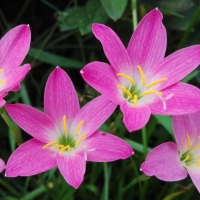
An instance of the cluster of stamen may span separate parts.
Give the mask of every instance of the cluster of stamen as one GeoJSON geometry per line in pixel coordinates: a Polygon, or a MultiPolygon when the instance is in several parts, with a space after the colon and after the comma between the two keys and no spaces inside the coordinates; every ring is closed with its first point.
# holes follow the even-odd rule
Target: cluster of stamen
{"type": "MultiPolygon", "coordinates": [[[[193,147],[192,148],[190,136],[187,134],[186,133],[187,141],[187,150],[186,152],[182,154],[181,159],[181,161],[187,165],[187,166],[195,164],[197,164],[197,165],[200,169],[200,155],[195,155],[197,154],[192,151],[195,151],[200,148],[200,143],[199,143],[193,147]]],[[[200,136],[197,137],[200,139],[200,136]]]]}
{"type": "MultiPolygon", "coordinates": [[[[61,144],[57,141],[54,141],[49,143],[44,146],[43,145],[43,149],[44,149],[51,146],[50,150],[56,149],[58,148],[60,149],[59,153],[61,154],[66,150],[70,150],[78,146],[78,145],[87,135],[88,134],[84,133],[79,137],[79,132],[84,122],[84,120],[82,120],[78,125],[75,131],[75,136],[80,138],[78,138],[76,141],[76,137],[70,144],[64,145],[65,144],[61,144]]],[[[64,134],[68,136],[65,137],[68,137],[69,136],[69,132],[67,128],[67,119],[65,114],[63,117],[63,126],[64,134]]]]}
{"type": "Polygon", "coordinates": [[[126,79],[130,82],[130,87],[128,89],[123,86],[119,85],[117,85],[117,88],[121,89],[127,96],[127,99],[128,101],[133,103],[133,106],[136,106],[138,99],[147,95],[150,95],[155,94],[161,97],[163,93],[157,90],[148,90],[155,85],[165,81],[167,80],[167,78],[163,78],[153,82],[147,85],[146,84],[146,78],[144,73],[141,67],[139,66],[137,66],[138,70],[139,70],[142,81],[142,86],[145,87],[146,87],[146,91],[142,92],[141,95],[136,94],[132,94],[132,92],[130,92],[130,88],[135,84],[135,82],[132,78],[125,74],[121,73],[115,74],[118,76],[120,76],[126,79]]]}

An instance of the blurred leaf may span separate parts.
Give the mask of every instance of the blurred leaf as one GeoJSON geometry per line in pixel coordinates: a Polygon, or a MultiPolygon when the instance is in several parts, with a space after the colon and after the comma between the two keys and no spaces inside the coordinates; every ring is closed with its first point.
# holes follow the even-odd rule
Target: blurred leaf
{"type": "Polygon", "coordinates": [[[115,21],[121,17],[125,9],[127,4],[127,0],[100,0],[104,8],[109,16],[109,17],[115,21]]]}
{"type": "Polygon", "coordinates": [[[104,9],[99,1],[89,0],[84,7],[76,7],[68,9],[67,10],[62,12],[58,12],[58,16],[57,19],[60,23],[60,30],[62,31],[66,31],[74,29],[79,28],[80,31],[82,35],[86,34],[91,32],[91,27],[93,23],[105,23],[108,18],[108,17],[104,9]]]}
{"type": "Polygon", "coordinates": [[[33,58],[42,62],[43,62],[56,66],[71,68],[75,68],[79,69],[83,67],[84,65],[85,64],[79,61],[74,60],[63,57],[47,52],[42,51],[38,49],[31,48],[29,51],[29,56],[33,58]]]}

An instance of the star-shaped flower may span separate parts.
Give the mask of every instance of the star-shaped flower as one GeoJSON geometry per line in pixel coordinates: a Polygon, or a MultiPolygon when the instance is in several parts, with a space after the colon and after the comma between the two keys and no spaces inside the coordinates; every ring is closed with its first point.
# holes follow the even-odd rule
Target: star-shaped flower
{"type": "Polygon", "coordinates": [[[94,62],[87,64],[81,71],[82,76],[86,82],[102,94],[115,103],[119,105],[124,115],[123,121],[126,127],[130,131],[138,130],[143,127],[148,121],[151,114],[172,115],[188,114],[200,110],[200,90],[194,86],[184,83],[177,83],[195,69],[200,63],[200,45],[196,45],[182,49],[164,58],[167,43],[166,38],[166,30],[162,23],[162,14],[158,9],[154,9],[145,16],[140,22],[132,36],[127,49],[124,46],[114,31],[105,25],[99,24],[93,24],[92,30],[97,39],[101,42],[105,53],[110,63],[94,62]]]}

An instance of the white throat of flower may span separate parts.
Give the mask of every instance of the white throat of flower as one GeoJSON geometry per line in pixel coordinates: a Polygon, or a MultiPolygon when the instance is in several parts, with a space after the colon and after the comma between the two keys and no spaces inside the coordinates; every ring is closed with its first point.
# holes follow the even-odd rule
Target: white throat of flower
{"type": "Polygon", "coordinates": [[[116,74],[118,77],[122,77],[130,82],[129,86],[127,87],[125,87],[121,85],[117,85],[117,89],[118,88],[123,91],[123,97],[134,106],[136,106],[138,102],[139,99],[143,99],[141,98],[144,97],[148,95],[157,95],[162,102],[163,106],[163,109],[166,110],[166,103],[165,101],[171,98],[173,95],[172,93],[167,96],[168,97],[163,98],[162,96],[162,92],[158,90],[151,90],[152,87],[167,80],[167,78],[162,78],[158,80],[154,81],[149,84],[147,84],[146,78],[144,73],[141,67],[139,66],[136,67],[138,68],[141,78],[142,82],[140,87],[142,88],[143,92],[140,92],[139,88],[135,86],[135,82],[131,77],[127,75],[122,73],[118,73],[116,74]]]}

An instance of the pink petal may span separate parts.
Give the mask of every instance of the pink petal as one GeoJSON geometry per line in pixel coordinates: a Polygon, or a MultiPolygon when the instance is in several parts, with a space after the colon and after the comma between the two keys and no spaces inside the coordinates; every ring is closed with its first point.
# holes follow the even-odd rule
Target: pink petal
{"type": "Polygon", "coordinates": [[[58,128],[50,117],[44,113],[30,106],[23,104],[7,104],[5,107],[6,110],[15,123],[19,126],[26,132],[38,140],[39,140],[46,143],[51,142],[57,140],[59,133],[60,135],[58,128]]]}
{"type": "Polygon", "coordinates": [[[119,91],[119,89],[117,89],[117,85],[119,85],[120,84],[114,71],[111,66],[105,63],[99,62],[94,62],[87,64],[80,72],[82,75],[84,80],[91,86],[97,90],[97,91],[106,96],[111,100],[115,102],[119,102],[121,99],[119,91]]]}
{"type": "Polygon", "coordinates": [[[29,26],[27,25],[20,25],[12,29],[4,35],[4,36],[0,41],[0,56],[1,54],[0,64],[1,68],[8,70],[8,69],[11,70],[14,68],[19,67],[22,62],[27,54],[30,46],[31,35],[29,26]]]}
{"type": "Polygon", "coordinates": [[[178,116],[173,116],[172,120],[174,133],[176,140],[176,142],[180,151],[180,152],[184,152],[191,148],[187,145],[192,145],[195,140],[197,139],[196,136],[196,127],[193,120],[190,117],[190,115],[182,115],[178,116]],[[190,144],[187,143],[189,142],[190,144]]]}
{"type": "Polygon", "coordinates": [[[78,153],[72,152],[74,153],[68,153],[61,155],[60,154],[57,158],[57,164],[60,171],[67,183],[77,189],[79,187],[83,180],[85,172],[86,167],[86,163],[85,159],[84,154],[83,152],[78,153]]]}
{"type": "Polygon", "coordinates": [[[180,50],[175,52],[172,54],[168,56],[155,67],[152,73],[155,74],[159,74],[159,78],[167,78],[168,80],[158,84],[156,87],[157,90],[163,89],[181,80],[195,69],[197,68],[200,63],[200,45],[195,45],[180,50]]]}
{"type": "Polygon", "coordinates": [[[13,92],[18,92],[19,91],[21,86],[19,85],[21,84],[18,84],[13,88],[12,89],[13,92]]]}
{"type": "Polygon", "coordinates": [[[193,183],[196,187],[200,194],[200,172],[199,168],[188,168],[190,167],[187,168],[188,174],[189,174],[191,178],[193,183]]]}
{"type": "Polygon", "coordinates": [[[163,105],[162,101],[158,99],[158,100],[153,103],[149,105],[153,114],[170,115],[181,115],[191,113],[200,110],[200,100],[199,102],[200,96],[200,91],[197,87],[184,83],[177,83],[173,85],[160,91],[164,94],[162,96],[164,99],[170,96],[170,95],[174,95],[172,97],[166,100],[165,99],[166,106],[166,110],[163,109],[163,105]]]}
{"type": "Polygon", "coordinates": [[[1,159],[0,160],[0,173],[4,170],[6,165],[5,166],[5,162],[1,159]]]}
{"type": "Polygon", "coordinates": [[[87,137],[86,144],[85,143],[87,150],[86,149],[87,157],[87,161],[100,162],[108,162],[117,160],[121,159],[125,159],[133,155],[134,152],[133,151],[130,145],[120,138],[115,136],[111,134],[100,131],[96,131],[95,133],[88,138],[87,137]]]}
{"type": "Polygon", "coordinates": [[[35,139],[32,139],[24,143],[15,150],[10,157],[7,163],[6,170],[6,175],[7,177],[26,176],[31,176],[48,170],[56,166],[56,154],[55,152],[48,149],[43,149],[42,147],[46,144],[35,139]]]}
{"type": "Polygon", "coordinates": [[[117,105],[106,98],[106,97],[102,95],[94,99],[81,108],[81,109],[74,123],[73,127],[77,127],[80,122],[80,121],[84,120],[84,125],[83,123],[84,129],[83,127],[84,132],[86,132],[88,136],[94,133],[109,117],[114,111],[116,109],[117,105]]]}
{"type": "Polygon", "coordinates": [[[120,105],[121,110],[124,115],[123,120],[124,123],[129,132],[130,132],[141,129],[142,127],[146,125],[150,117],[151,113],[151,112],[150,108],[146,105],[139,105],[135,107],[132,104],[125,102],[124,103],[120,105]]]}
{"type": "Polygon", "coordinates": [[[118,74],[119,72],[127,74],[131,69],[131,62],[128,54],[126,49],[119,38],[113,30],[106,26],[102,24],[93,24],[92,29],[93,32],[95,36],[101,43],[103,47],[105,53],[110,63],[116,71],[118,74]]]}
{"type": "Polygon", "coordinates": [[[7,71],[5,77],[6,82],[2,84],[5,84],[5,87],[1,90],[1,94],[2,93],[15,89],[13,90],[18,89],[19,89],[19,83],[22,81],[31,68],[29,64],[26,64],[21,67],[17,67],[19,68],[14,69],[8,73],[7,71]],[[18,88],[16,88],[17,86],[18,88]]]}
{"type": "Polygon", "coordinates": [[[60,123],[62,123],[63,116],[66,115],[68,121],[69,121],[74,118],[79,110],[79,101],[77,96],[76,91],[71,80],[65,71],[58,67],[50,74],[45,87],[44,98],[44,107],[45,113],[51,117],[56,123],[59,126],[60,123]]]}
{"type": "Polygon", "coordinates": [[[4,99],[0,99],[0,108],[4,106],[6,102],[4,99]]]}
{"type": "Polygon", "coordinates": [[[133,67],[137,68],[138,65],[142,67],[142,69],[146,72],[156,64],[163,59],[165,54],[167,41],[166,40],[166,32],[165,28],[162,23],[162,19],[163,17],[161,12],[156,8],[147,14],[145,16],[140,22],[132,36],[128,46],[127,50],[131,59],[133,67]]]}
{"type": "Polygon", "coordinates": [[[187,177],[187,172],[183,166],[182,165],[179,157],[177,145],[175,143],[171,142],[167,142],[158,146],[152,150],[150,152],[147,156],[146,160],[141,166],[141,171],[145,173],[146,175],[151,176],[155,176],[160,179],[164,181],[176,181],[181,180],[187,177]]]}

